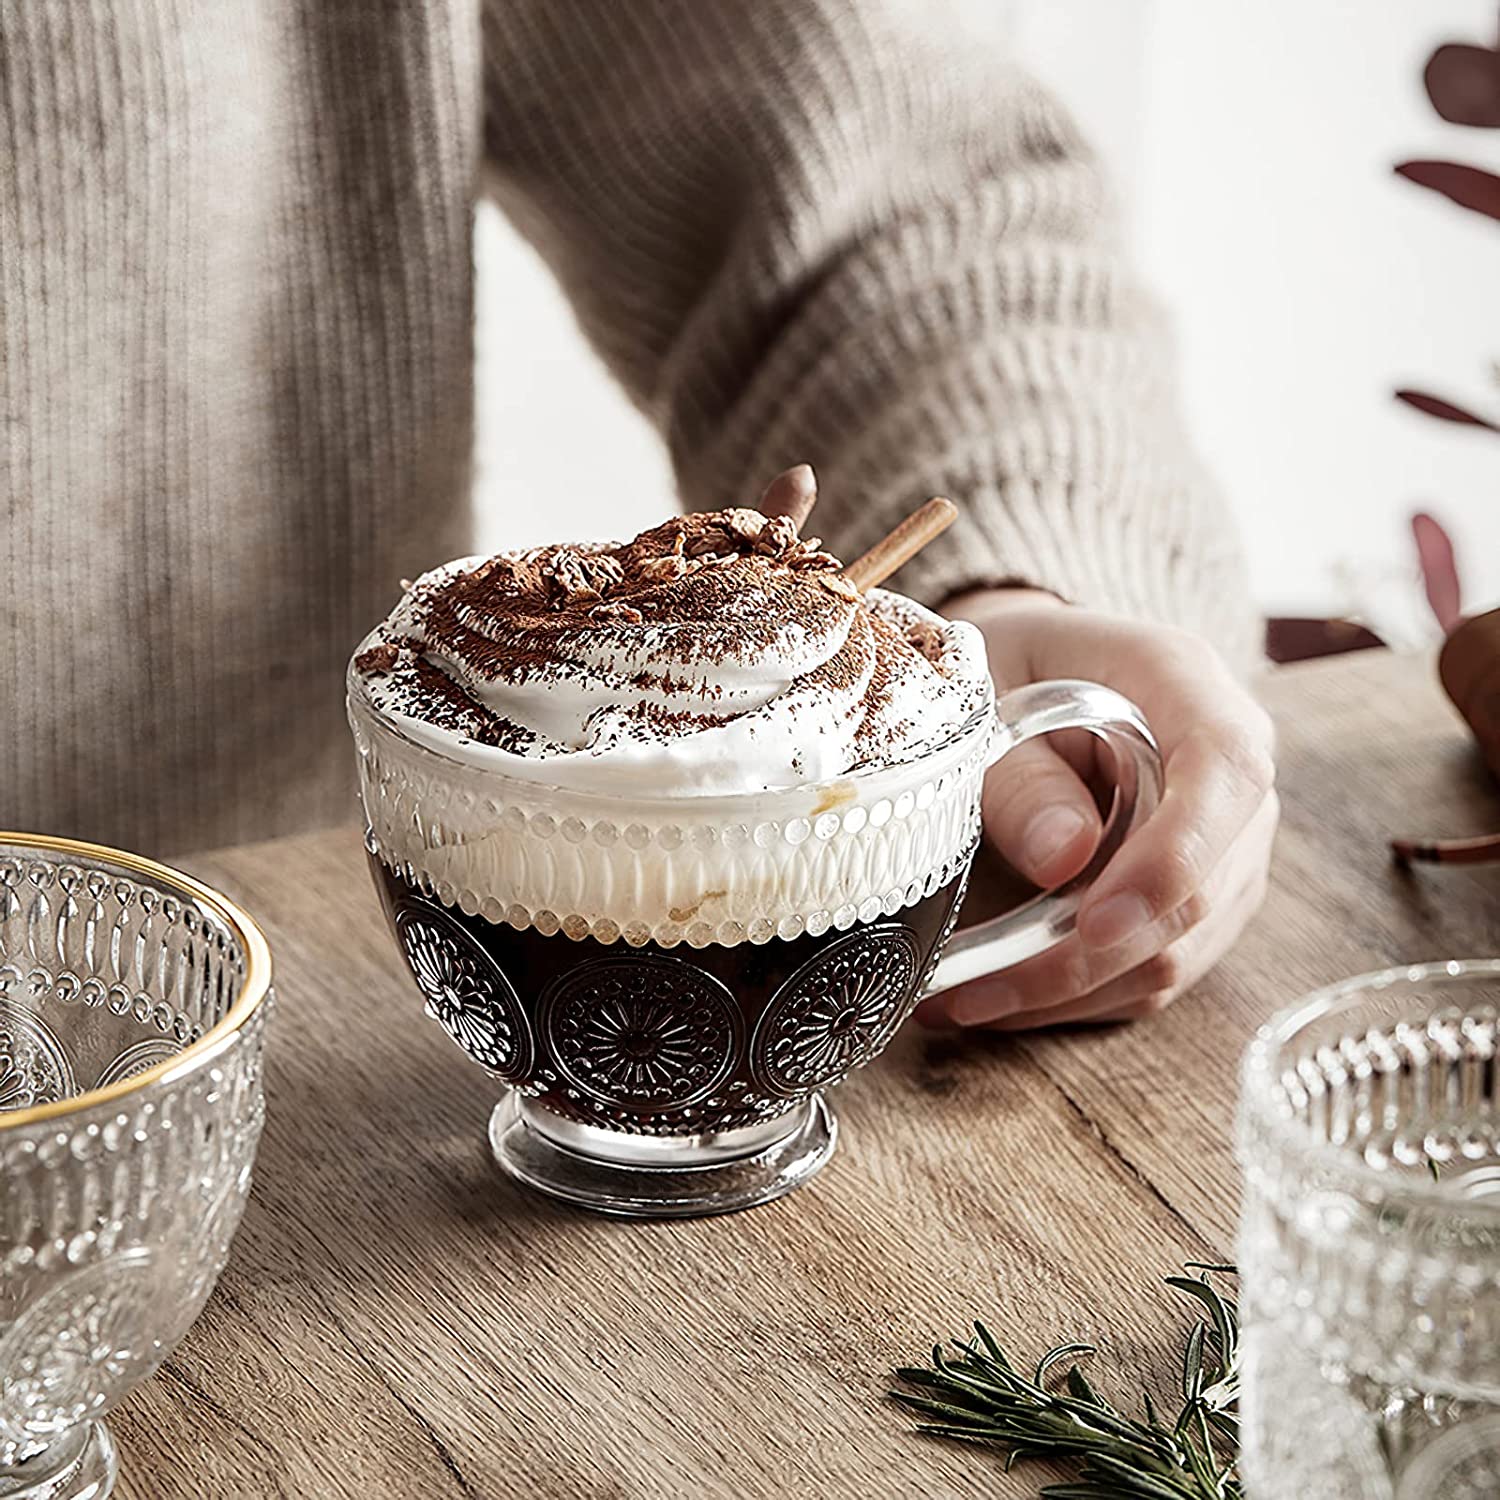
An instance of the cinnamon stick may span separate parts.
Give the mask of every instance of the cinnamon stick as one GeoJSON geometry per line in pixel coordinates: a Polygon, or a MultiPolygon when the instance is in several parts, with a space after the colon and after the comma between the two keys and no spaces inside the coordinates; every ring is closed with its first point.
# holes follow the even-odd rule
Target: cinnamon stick
{"type": "Polygon", "coordinates": [[[789,518],[800,533],[817,498],[816,479],[812,467],[804,463],[789,468],[776,476],[768,485],[762,495],[758,507],[762,514],[771,517],[783,516],[789,518]]]}
{"type": "Polygon", "coordinates": [[[899,524],[894,530],[844,569],[842,576],[863,593],[878,585],[951,525],[957,516],[957,509],[948,498],[933,497],[899,524]]]}

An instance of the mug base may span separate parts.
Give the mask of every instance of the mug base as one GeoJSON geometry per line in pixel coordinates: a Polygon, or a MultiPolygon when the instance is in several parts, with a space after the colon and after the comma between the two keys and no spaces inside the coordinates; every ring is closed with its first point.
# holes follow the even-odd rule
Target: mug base
{"type": "Polygon", "coordinates": [[[113,1441],[104,1423],[93,1420],[68,1431],[53,1442],[43,1453],[13,1468],[0,1468],[0,1500],[104,1500],[112,1493],[117,1475],[117,1459],[113,1441]]]}
{"type": "Polygon", "coordinates": [[[493,1110],[488,1136],[497,1165],[510,1177],[549,1196],[599,1213],[638,1218],[683,1218],[727,1213],[772,1201],[811,1179],[831,1157],[837,1138],[837,1120],[821,1095],[811,1096],[784,1115],[763,1125],[701,1137],[641,1137],[574,1124],[512,1092],[493,1110]]]}

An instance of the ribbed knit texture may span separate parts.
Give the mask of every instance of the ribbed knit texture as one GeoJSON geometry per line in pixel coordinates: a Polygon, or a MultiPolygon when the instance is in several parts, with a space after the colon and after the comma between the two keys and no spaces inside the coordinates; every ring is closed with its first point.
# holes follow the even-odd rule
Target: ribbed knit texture
{"type": "Polygon", "coordinates": [[[1083,603],[1185,623],[1246,660],[1254,625],[1231,527],[1181,439],[1159,320],[1119,264],[1095,167],[1064,117],[935,0],[501,0],[377,7],[364,0],[0,0],[0,510],[9,578],[0,605],[0,822],[167,852],[316,826],[353,815],[351,754],[342,718],[341,668],[354,641],[390,604],[397,579],[466,549],[471,435],[472,206],[482,168],[502,204],[550,260],[612,370],[667,436],[688,507],[746,502],[777,467],[809,459],[821,473],[818,530],[851,556],[933,490],[959,500],[964,519],[897,581],[928,600],[978,582],[1025,579],[1083,603]]]}

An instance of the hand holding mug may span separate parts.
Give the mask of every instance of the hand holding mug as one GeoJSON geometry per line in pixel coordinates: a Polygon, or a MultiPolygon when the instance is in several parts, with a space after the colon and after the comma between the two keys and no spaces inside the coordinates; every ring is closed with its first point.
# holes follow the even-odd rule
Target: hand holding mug
{"type": "MultiPolygon", "coordinates": [[[[998,693],[1050,679],[1089,678],[1105,682],[1141,708],[1155,735],[1165,768],[1164,794],[1154,814],[1122,847],[1079,903],[1076,930],[1060,943],[1001,971],[965,982],[927,999],[918,1014],[927,1023],[1011,1030],[1065,1023],[1132,1019],[1160,1011],[1199,979],[1228,950],[1263,900],[1279,807],[1274,787],[1273,730],[1268,717],[1208,643],[1182,630],[1089,612],[1031,590],[985,590],[954,599],[947,613],[971,621],[983,631],[998,693]]],[[[1102,835],[1101,817],[1087,783],[1099,741],[1087,733],[1071,731],[1016,746],[989,775],[983,798],[985,837],[1023,876],[1048,889],[1068,882],[1087,865],[1102,835]]]]}

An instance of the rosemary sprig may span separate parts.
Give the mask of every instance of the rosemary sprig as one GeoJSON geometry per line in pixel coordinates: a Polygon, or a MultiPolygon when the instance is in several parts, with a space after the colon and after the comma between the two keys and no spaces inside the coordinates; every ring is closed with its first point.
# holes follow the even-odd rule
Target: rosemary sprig
{"type": "Polygon", "coordinates": [[[1174,1419],[1166,1423],[1149,1391],[1142,1392],[1142,1416],[1125,1415],[1095,1390],[1077,1363],[1070,1363],[1060,1382],[1053,1378],[1056,1368],[1075,1356],[1096,1352],[1091,1345],[1066,1342],[1046,1352],[1030,1375],[1024,1374],[985,1326],[976,1321],[973,1339],[933,1348],[931,1368],[901,1368],[895,1375],[921,1393],[893,1392],[895,1400],[925,1418],[918,1430],[938,1436],[998,1445],[1006,1450],[1005,1471],[1026,1459],[1067,1459],[1078,1461],[1077,1481],[1047,1486],[1040,1493],[1049,1500],[1244,1500],[1236,1469],[1239,1429],[1234,1410],[1239,1391],[1239,1329],[1236,1303],[1219,1294],[1209,1275],[1233,1275],[1233,1266],[1193,1263],[1185,1267],[1198,1276],[1167,1276],[1164,1283],[1201,1310],[1184,1347],[1181,1376],[1181,1405],[1174,1419]]]}

